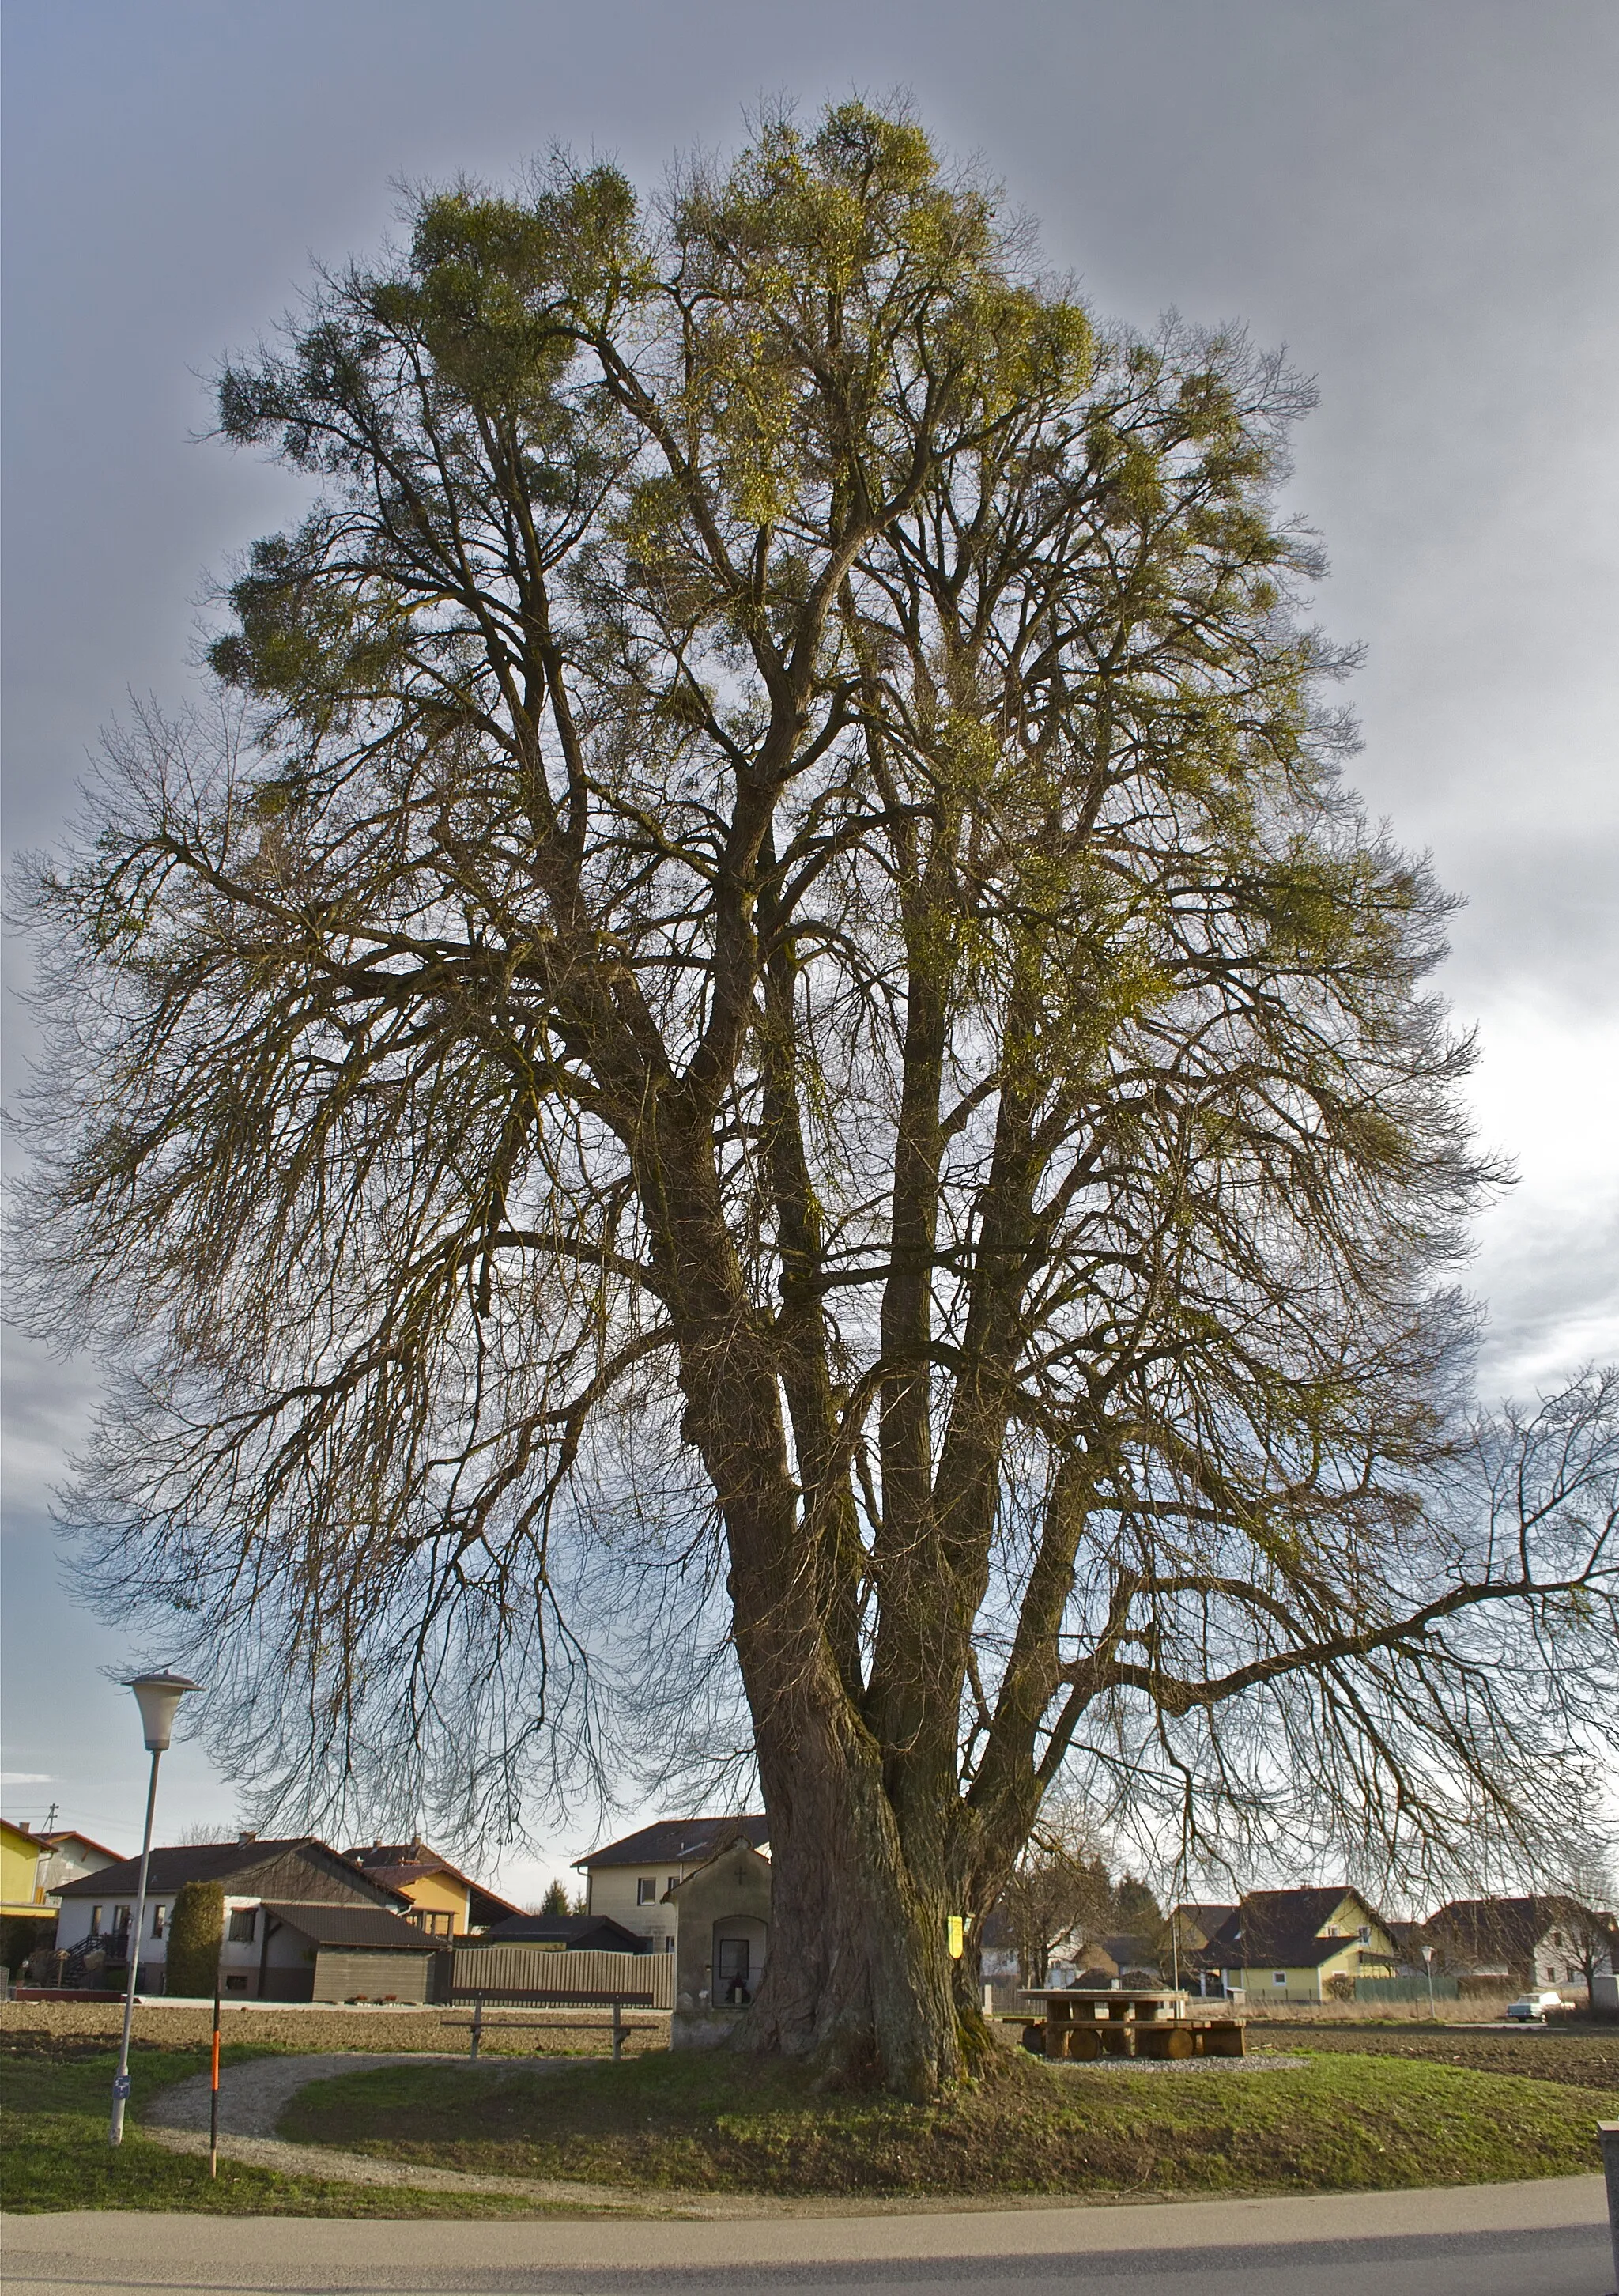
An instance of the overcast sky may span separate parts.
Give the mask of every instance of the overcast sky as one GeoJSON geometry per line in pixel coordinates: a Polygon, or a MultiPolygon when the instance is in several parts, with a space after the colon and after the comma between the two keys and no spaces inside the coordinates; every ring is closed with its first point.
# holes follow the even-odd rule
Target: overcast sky
{"type": "MultiPolygon", "coordinates": [[[[1319,380],[1322,404],[1302,436],[1292,501],[1325,535],[1333,567],[1321,605],[1329,632],[1369,649],[1353,693],[1366,739],[1354,775],[1371,808],[1466,898],[1444,987],[1484,1048],[1473,1094],[1484,1137],[1517,1158],[1521,1183],[1481,1224],[1472,1283],[1491,1306],[1485,1390],[1525,1392],[1619,1347],[1619,478],[1614,406],[1619,328],[1619,6],[1599,0],[10,0],[5,34],[4,831],[8,849],[55,838],[97,733],[136,691],[173,702],[192,685],[199,599],[233,552],[295,513],[287,480],[206,442],[208,372],[295,299],[311,261],[374,248],[397,208],[391,183],[469,173],[499,182],[553,142],[616,159],[654,190],[675,151],[733,144],[752,102],[909,89],[939,139],[993,168],[1099,313],[1148,326],[1169,306],[1198,321],[1240,319],[1319,380]]],[[[130,1652],[64,1593],[45,1508],[93,1381],[12,1335],[4,1359],[5,1810],[133,1844],[142,1765],[133,1703],[99,1674],[130,1652]]],[[[160,1830],[231,1817],[233,1800],[197,1747],[179,1747],[167,1767],[160,1830]]],[[[588,1846],[595,1817],[585,1811],[548,1866],[588,1846]]],[[[8,1002],[8,1094],[28,1026],[8,1002]]],[[[544,1859],[506,1869],[519,1896],[543,1882],[544,1859]]]]}

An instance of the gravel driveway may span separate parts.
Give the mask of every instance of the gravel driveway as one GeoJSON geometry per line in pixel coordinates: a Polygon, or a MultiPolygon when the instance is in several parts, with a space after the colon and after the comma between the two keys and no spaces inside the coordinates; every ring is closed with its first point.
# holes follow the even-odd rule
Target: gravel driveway
{"type": "MultiPolygon", "coordinates": [[[[279,2119],[294,2095],[307,2083],[400,2062],[396,2053],[364,2054],[358,2052],[271,2056],[221,2069],[219,2126],[222,2135],[266,2138],[274,2136],[279,2119]]],[[[161,2092],[141,2114],[146,2128],[207,2131],[210,2117],[210,2078],[206,2072],[184,2080],[161,2092]]],[[[422,2062],[415,2055],[406,2062],[422,2062]]]]}
{"type": "MultiPolygon", "coordinates": [[[[717,2212],[712,2205],[666,2195],[643,2195],[582,2184],[470,2174],[280,2140],[274,2135],[281,2115],[294,2095],[307,2084],[386,2065],[422,2062],[425,2054],[345,2052],[267,2057],[221,2069],[219,2128],[222,2156],[286,2175],[377,2186],[501,2194],[537,2202],[609,2212],[706,2217],[717,2212]]],[[[201,2073],[160,2092],[139,2116],[142,2131],[171,2151],[206,2153],[210,2108],[210,2077],[201,2073]]]]}

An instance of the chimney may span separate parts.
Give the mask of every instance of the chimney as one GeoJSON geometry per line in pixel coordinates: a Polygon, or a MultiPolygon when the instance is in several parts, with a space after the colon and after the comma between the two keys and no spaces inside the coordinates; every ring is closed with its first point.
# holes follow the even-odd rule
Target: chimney
{"type": "Polygon", "coordinates": [[[239,1844],[251,1842],[258,1839],[255,1830],[241,1830],[237,1837],[239,1844]]]}

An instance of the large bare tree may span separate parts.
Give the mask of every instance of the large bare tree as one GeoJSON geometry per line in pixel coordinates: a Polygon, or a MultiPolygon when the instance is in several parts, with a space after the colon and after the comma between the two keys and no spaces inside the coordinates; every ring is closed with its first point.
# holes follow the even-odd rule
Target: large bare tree
{"type": "Polygon", "coordinates": [[[414,201],[406,249],[321,280],[287,337],[222,376],[221,429],[304,474],[315,507],[242,567],[213,666],[246,721],[144,718],[116,738],[77,852],[34,881],[53,1033],[37,1107],[40,1181],[25,1219],[41,1325],[109,1349],[124,1374],[72,1505],[102,1597],[208,1657],[241,1766],[411,1782],[436,1807],[490,1808],[609,1725],[612,1669],[691,1686],[714,1628],[745,1693],[775,1865],[773,1948],[747,2038],[858,2066],[919,2097],[958,2076],[979,2030],[947,1923],[993,1904],[1064,1762],[1252,1813],[1294,1781],[1344,1822],[1437,1832],[1468,1797],[1510,1812],[1535,1703],[1557,1699],[1533,1637],[1600,1637],[1613,1467],[1611,1392],[1590,1386],[1526,1430],[1458,1431],[1469,1313],[1442,1284],[1483,1185],[1454,1090],[1469,1058],[1422,982],[1440,955],[1446,899],[1361,816],[1336,778],[1349,734],[1322,697],[1341,661],[1299,618],[1315,551],[1272,505],[1304,386],[1234,333],[1101,334],[977,181],[948,176],[911,118],[850,104],[806,128],[773,118],[732,167],[691,169],[651,213],[614,170],[554,165],[510,197],[465,186],[414,201]],[[1533,1488],[1501,1463],[1563,1447],[1533,1488]]]}

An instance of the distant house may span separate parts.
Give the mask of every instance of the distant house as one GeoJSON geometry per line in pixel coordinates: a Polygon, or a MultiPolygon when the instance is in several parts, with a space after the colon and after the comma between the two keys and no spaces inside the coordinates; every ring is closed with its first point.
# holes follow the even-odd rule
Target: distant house
{"type": "Polygon", "coordinates": [[[1163,1982],[1158,1953],[1148,1939],[1137,1934],[1074,1932],[1053,1947],[1048,1982],[1056,1985],[1088,1986],[1100,1981],[1111,1985],[1127,1979],[1156,1985],[1163,1982]]]}
{"type": "Polygon", "coordinates": [[[519,1914],[495,1923],[483,1932],[483,1942],[490,1944],[532,1944],[555,1950],[642,1954],[649,1948],[647,1936],[629,1931],[607,1916],[519,1914]]]}
{"type": "Polygon", "coordinates": [[[996,1905],[985,1918],[977,1931],[979,1978],[982,1984],[1014,1988],[1019,1983],[1022,1972],[1015,1928],[1002,1905],[996,1905]]]}
{"type": "Polygon", "coordinates": [[[1342,1884],[1316,1888],[1254,1892],[1245,1896],[1202,1951],[1207,1966],[1218,1968],[1226,1993],[1243,1991],[1251,2001],[1299,2002],[1328,2000],[1338,1988],[1333,1981],[1393,1974],[1397,1958],[1394,1941],[1378,1914],[1352,1888],[1342,1884]]]}
{"type": "Polygon", "coordinates": [[[40,1879],[49,1852],[49,1844],[24,1825],[0,1819],[0,1958],[7,1968],[20,1966],[37,1947],[53,1942],[57,1908],[46,1897],[40,1879]]]}
{"type": "Polygon", "coordinates": [[[347,1851],[347,1857],[373,1880],[406,1898],[421,1927],[430,1934],[446,1938],[484,1931],[492,1924],[519,1915],[518,1907],[470,1879],[418,1838],[408,1843],[388,1844],[379,1841],[347,1851]]]}
{"type": "MultiPolygon", "coordinates": [[[[153,1848],[136,1983],[149,1993],[163,1989],[168,1924],[177,1890],[190,1882],[217,1882],[224,1894],[225,1925],[220,1956],[221,1988],[228,1997],[283,1999],[430,1998],[438,1955],[416,1922],[408,1898],[362,1872],[315,1836],[266,1840],[245,1833],[233,1842],[153,1848]]],[[[67,1952],[97,1939],[113,1963],[127,1963],[140,1861],[129,1857],[70,1881],[61,1889],[57,1945],[67,1952]]]]}
{"type": "Polygon", "coordinates": [[[678,1923],[673,1895],[683,1882],[729,1841],[742,1841],[757,1854],[767,1852],[768,1821],[762,1814],[662,1820],[601,1847],[574,1863],[586,1876],[586,1914],[606,1916],[648,1942],[643,1949],[675,1952],[678,1923]]]}
{"type": "Polygon", "coordinates": [[[1424,1946],[1430,1943],[1427,1924],[1419,1920],[1390,1920],[1385,1925],[1394,1946],[1397,1974],[1419,1977],[1427,1968],[1423,1949],[1424,1946]]]}
{"type": "Polygon", "coordinates": [[[1435,1967],[1479,1985],[1493,1980],[1503,1988],[1586,1987],[1589,1976],[1619,1972],[1619,1924],[1612,1915],[1586,1907],[1564,1894],[1455,1900],[1441,1907],[1425,1925],[1426,1939],[1435,1947],[1435,1967]]]}
{"type": "Polygon", "coordinates": [[[39,1870],[47,1848],[27,1826],[0,1818],[0,1914],[31,1915],[45,1910],[43,1894],[38,1885],[39,1870]]]}
{"type": "Polygon", "coordinates": [[[1089,1939],[1083,1954],[1087,1960],[1095,1951],[1107,1959],[1120,1979],[1147,1979],[1158,1983],[1163,1981],[1159,1948],[1149,1937],[1137,1933],[1108,1933],[1089,1939]]]}
{"type": "Polygon", "coordinates": [[[1170,1916],[1172,1941],[1168,1960],[1184,1988],[1218,1995],[1225,1989],[1222,1956],[1214,1950],[1214,1940],[1236,1915],[1237,1906],[1231,1902],[1190,1901],[1174,1906],[1170,1916]]]}
{"type": "Polygon", "coordinates": [[[41,1832],[37,1838],[46,1847],[40,1865],[39,1885],[48,1898],[61,1889],[67,1882],[103,1869],[118,1861],[118,1854],[74,1829],[53,1829],[41,1832]]]}

